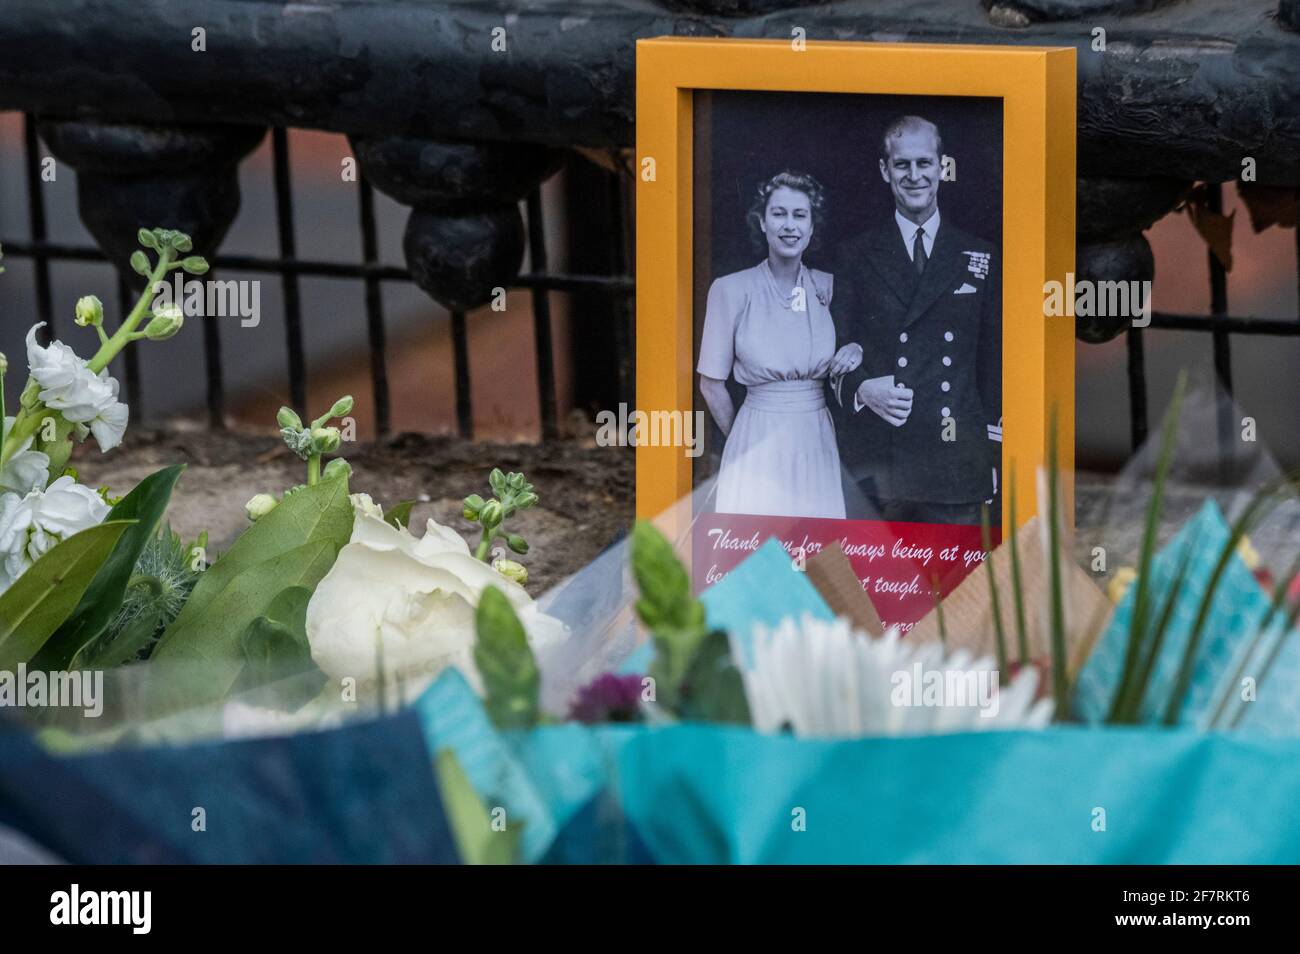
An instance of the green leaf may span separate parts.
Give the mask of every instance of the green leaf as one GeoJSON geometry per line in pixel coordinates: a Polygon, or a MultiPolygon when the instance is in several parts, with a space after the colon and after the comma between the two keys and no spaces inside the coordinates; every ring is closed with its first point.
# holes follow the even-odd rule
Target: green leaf
{"type": "Polygon", "coordinates": [[[476,613],[476,641],[474,649],[474,661],[483,681],[486,692],[485,708],[494,725],[501,729],[525,729],[535,727],[539,718],[539,672],[523,627],[507,597],[495,587],[488,587],[483,591],[476,613]]]}
{"type": "Polygon", "coordinates": [[[242,635],[255,619],[268,613],[273,600],[285,588],[300,586],[312,590],[333,564],[339,550],[332,541],[310,542],[251,567],[236,577],[211,602],[202,614],[191,614],[187,619],[185,611],[164,634],[151,659],[170,658],[202,662],[243,661],[242,635]]]}
{"type": "MultiPolygon", "coordinates": [[[[175,654],[194,655],[194,644],[206,642],[195,623],[209,616],[208,607],[229,590],[234,582],[256,567],[267,569],[275,558],[292,552],[310,543],[323,542],[332,545],[335,555],[350,538],[353,516],[346,478],[327,479],[312,487],[300,487],[287,494],[273,511],[250,526],[221,558],[204,572],[180,615],[163,635],[153,658],[175,654]]],[[[302,583],[313,589],[318,578],[307,583],[293,578],[272,584],[263,603],[246,618],[226,647],[229,655],[233,655],[234,641],[252,619],[262,614],[272,598],[285,588],[302,583]]]]}
{"type": "Polygon", "coordinates": [[[709,633],[700,643],[690,662],[688,671],[680,692],[681,700],[677,709],[678,717],[689,720],[750,725],[750,716],[742,678],[731,657],[730,642],[725,632],[716,630],[709,633]]]}
{"type": "Polygon", "coordinates": [[[680,704],[680,690],[687,678],[695,656],[707,636],[704,607],[692,594],[688,575],[668,540],[648,522],[638,520],[632,532],[632,567],[641,595],[636,604],[637,615],[654,635],[656,654],[649,671],[656,681],[658,701],[666,710],[676,712],[680,704]]]}
{"type": "Polygon", "coordinates": [[[43,555],[0,596],[0,670],[14,670],[18,663],[28,663],[76,607],[100,568],[107,559],[123,533],[131,524],[125,521],[113,521],[86,529],[62,541],[43,555]]]}
{"type": "Polygon", "coordinates": [[[243,634],[257,618],[271,613],[273,602],[285,589],[301,586],[311,593],[329,570],[351,535],[353,515],[345,478],[336,478],[290,492],[276,509],[246,530],[226,554],[201,576],[185,608],[160,639],[150,660],[189,664],[196,670],[196,686],[178,687],[173,697],[179,697],[183,690],[196,694],[199,701],[220,698],[231,689],[244,666],[243,634]]]}
{"type": "Polygon", "coordinates": [[[398,529],[409,526],[411,512],[416,500],[406,500],[396,504],[387,511],[384,518],[387,523],[398,529]]]}
{"type": "Polygon", "coordinates": [[[443,749],[438,752],[435,761],[435,772],[438,782],[444,810],[463,862],[467,864],[510,864],[518,860],[523,826],[521,822],[508,823],[504,829],[494,830],[487,809],[451,749],[443,749]]]}
{"type": "Polygon", "coordinates": [[[274,597],[265,614],[254,619],[243,633],[240,642],[245,666],[236,687],[240,690],[250,690],[278,683],[274,692],[263,692],[264,702],[273,707],[295,710],[318,695],[326,680],[312,658],[306,631],[306,612],[312,593],[306,587],[288,587],[274,597]],[[298,678],[311,673],[311,678],[298,678]]]}
{"type": "Polygon", "coordinates": [[[109,557],[101,567],[73,612],[51,637],[33,662],[48,671],[67,669],[75,655],[92,641],[112,620],[123,601],[127,586],[141,553],[147,545],[164,513],[184,465],[176,465],[158,471],[143,480],[109,511],[106,521],[136,521],[121,536],[109,557]]]}
{"type": "Polygon", "coordinates": [[[83,646],[68,664],[67,669],[96,670],[107,670],[131,663],[150,642],[159,626],[162,613],[155,611],[140,615],[106,645],[100,645],[103,640],[95,640],[83,646]]]}
{"type": "Polygon", "coordinates": [[[703,631],[705,618],[703,605],[693,597],[687,572],[676,556],[669,541],[647,521],[637,521],[632,532],[632,568],[641,596],[636,605],[637,614],[650,630],[703,631]]]}

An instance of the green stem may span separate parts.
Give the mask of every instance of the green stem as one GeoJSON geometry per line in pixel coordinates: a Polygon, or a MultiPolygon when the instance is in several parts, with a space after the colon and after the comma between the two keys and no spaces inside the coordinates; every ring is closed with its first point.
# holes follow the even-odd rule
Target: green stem
{"type": "Polygon", "coordinates": [[[109,364],[133,338],[136,329],[148,311],[148,305],[151,300],[156,283],[163,279],[172,260],[174,249],[164,248],[159,251],[158,262],[149,276],[145,287],[131,311],[112,336],[103,343],[97,353],[88,363],[88,369],[97,374],[109,364]]]}
{"type": "Polygon", "coordinates": [[[1017,487],[1014,461],[1012,469],[1010,508],[1010,555],[1013,599],[1017,629],[1017,641],[1019,661],[1022,666],[1027,665],[1030,658],[1027,642],[1024,602],[1022,589],[1017,538],[1017,487]]]}
{"type": "Polygon", "coordinates": [[[487,562],[490,555],[490,548],[492,537],[492,531],[485,528],[482,532],[480,541],[475,550],[475,558],[482,562],[487,562]]]}
{"type": "Polygon", "coordinates": [[[946,653],[947,645],[947,633],[938,576],[937,575],[932,578],[932,593],[934,601],[934,605],[937,616],[937,620],[941,645],[946,653]]]}
{"type": "Polygon", "coordinates": [[[318,484],[320,480],[321,470],[321,458],[319,454],[309,456],[307,461],[308,471],[308,486],[314,486],[318,484]]]}
{"type": "Polygon", "coordinates": [[[1065,721],[1069,714],[1069,684],[1060,552],[1061,548],[1060,536],[1061,528],[1059,473],[1057,451],[1057,411],[1053,406],[1049,423],[1049,544],[1051,548],[1049,565],[1050,571],[1050,629],[1053,677],[1053,692],[1055,699],[1055,721],[1065,721]]]}
{"type": "Polygon", "coordinates": [[[6,412],[4,392],[4,382],[5,374],[4,370],[0,370],[0,462],[4,461],[5,431],[4,425],[6,417],[6,412]]]}
{"type": "Polygon", "coordinates": [[[995,631],[997,657],[1000,675],[1000,683],[1006,684],[1009,680],[1006,640],[1001,614],[997,582],[994,576],[992,565],[990,520],[987,505],[981,505],[981,526],[985,568],[988,576],[992,613],[995,631]]]}
{"type": "Polygon", "coordinates": [[[0,449],[0,467],[4,466],[22,444],[39,429],[44,419],[46,409],[43,404],[38,404],[31,408],[22,408],[15,417],[15,421],[9,435],[9,438],[0,449]]]}

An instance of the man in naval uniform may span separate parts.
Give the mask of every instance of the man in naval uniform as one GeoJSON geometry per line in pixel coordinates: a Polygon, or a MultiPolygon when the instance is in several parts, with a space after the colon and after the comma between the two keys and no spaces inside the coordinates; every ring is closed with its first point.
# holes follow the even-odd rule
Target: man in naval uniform
{"type": "MultiPolygon", "coordinates": [[[[893,193],[895,211],[887,222],[843,244],[835,263],[836,294],[832,306],[839,347],[854,342],[862,348],[860,365],[830,382],[845,483],[847,516],[904,522],[979,524],[981,504],[995,497],[1001,446],[1001,270],[998,252],[990,244],[956,228],[940,211],[938,198],[943,150],[938,127],[919,116],[904,116],[890,125],[883,136],[879,172],[893,193]]],[[[997,524],[996,508],[990,508],[990,519],[997,524]]]]}

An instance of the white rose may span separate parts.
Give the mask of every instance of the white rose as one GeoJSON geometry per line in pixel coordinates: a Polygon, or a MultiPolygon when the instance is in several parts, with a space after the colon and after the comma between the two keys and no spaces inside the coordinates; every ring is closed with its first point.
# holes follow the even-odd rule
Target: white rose
{"type": "Polygon", "coordinates": [[[56,340],[44,348],[36,342],[36,331],[45,323],[38,323],[29,330],[26,342],[30,374],[40,387],[38,398],[50,409],[59,411],[67,421],[85,426],[93,433],[102,451],[110,450],[120,443],[128,422],[129,407],[118,400],[119,383],[104,370],[97,375],[89,369],[86,361],[77,356],[70,347],[56,340]]]}
{"type": "Polygon", "coordinates": [[[514,606],[536,651],[562,638],[566,630],[561,622],[540,612],[523,588],[472,556],[465,541],[456,532],[429,519],[424,537],[416,539],[406,528],[397,529],[363,508],[356,508],[352,537],[312,596],[307,610],[306,627],[313,660],[332,679],[353,678],[360,690],[369,685],[371,698],[381,653],[386,686],[390,692],[400,686],[406,699],[414,698],[442,669],[455,665],[480,692],[481,684],[473,659],[476,608],[483,590],[491,585],[503,592],[514,606]]]}
{"type": "MultiPolygon", "coordinates": [[[[31,450],[34,440],[33,436],[27,438],[17,449],[0,470],[0,493],[6,492],[23,495],[34,489],[43,488],[48,478],[49,457],[42,452],[31,450]]],[[[11,416],[4,419],[3,425],[6,441],[15,419],[11,416]]]]}
{"type": "Polygon", "coordinates": [[[78,483],[70,476],[63,476],[54,481],[44,490],[32,490],[24,496],[12,493],[0,496],[0,592],[4,591],[43,554],[67,537],[102,522],[111,509],[98,493],[78,483]]]}
{"type": "Polygon", "coordinates": [[[351,493],[349,497],[355,512],[364,513],[378,518],[382,520],[384,516],[382,508],[379,504],[375,503],[369,494],[361,493],[351,493]]]}

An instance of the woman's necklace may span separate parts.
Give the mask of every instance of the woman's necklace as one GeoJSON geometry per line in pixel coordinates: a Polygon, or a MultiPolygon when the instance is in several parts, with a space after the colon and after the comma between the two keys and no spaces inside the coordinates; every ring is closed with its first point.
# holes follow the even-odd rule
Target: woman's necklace
{"type": "Polygon", "coordinates": [[[801,263],[799,267],[796,283],[796,287],[789,292],[784,294],[779,290],[768,260],[764,259],[762,266],[768,285],[781,307],[787,310],[793,310],[793,301],[797,290],[804,287],[804,276],[806,269],[801,263]]]}

